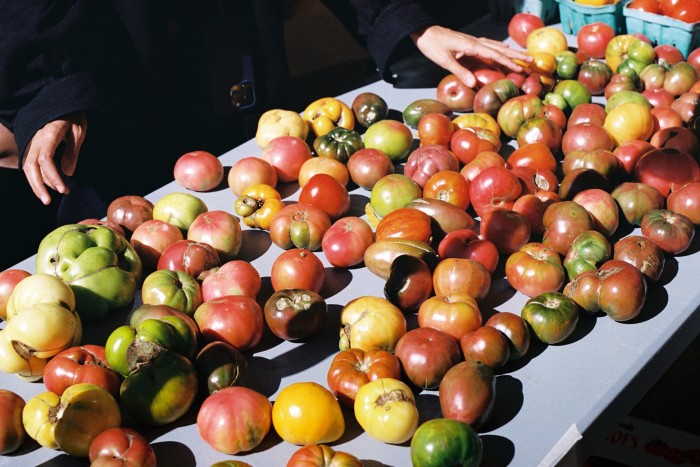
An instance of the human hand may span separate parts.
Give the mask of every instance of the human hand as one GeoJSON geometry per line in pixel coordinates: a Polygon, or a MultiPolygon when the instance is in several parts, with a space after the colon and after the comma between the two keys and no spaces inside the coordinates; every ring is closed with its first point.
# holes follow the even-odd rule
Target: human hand
{"type": "Polygon", "coordinates": [[[76,166],[80,148],[84,140],[87,128],[87,117],[84,112],[79,111],[48,123],[34,135],[27,148],[22,165],[26,177],[35,195],[47,206],[51,201],[47,186],[63,194],[67,194],[69,189],[63,180],[56,166],[54,159],[57,148],[61,143],[65,143],[63,152],[60,156],[61,169],[64,174],[69,176],[73,174],[76,166]]]}
{"type": "Polygon", "coordinates": [[[419,50],[429,59],[454,75],[469,87],[475,87],[477,83],[476,78],[472,72],[461,64],[459,60],[464,57],[473,56],[491,60],[515,72],[522,72],[523,68],[512,60],[517,59],[527,62],[533,61],[531,57],[523,52],[512,49],[507,45],[501,42],[485,38],[478,38],[440,26],[434,25],[413,33],[411,37],[419,50]]]}

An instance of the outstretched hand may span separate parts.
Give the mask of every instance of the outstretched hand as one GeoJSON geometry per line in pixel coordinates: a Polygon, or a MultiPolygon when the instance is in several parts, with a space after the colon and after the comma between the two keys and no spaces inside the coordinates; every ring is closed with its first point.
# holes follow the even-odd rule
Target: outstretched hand
{"type": "Polygon", "coordinates": [[[56,151],[61,143],[65,143],[63,152],[60,156],[61,171],[66,175],[70,176],[74,173],[80,149],[85,137],[87,129],[87,118],[84,112],[76,112],[48,123],[34,135],[27,148],[22,166],[26,177],[35,195],[47,206],[52,201],[46,186],[66,195],[69,189],[60,174],[55,161],[56,151]]]}
{"type": "Polygon", "coordinates": [[[458,61],[462,58],[471,56],[491,60],[515,72],[522,72],[523,68],[512,60],[517,59],[527,62],[533,61],[531,57],[523,52],[512,49],[507,45],[501,42],[485,38],[478,38],[456,31],[436,25],[411,34],[411,36],[417,47],[427,58],[456,76],[461,81],[469,87],[475,87],[477,83],[475,75],[458,61]]]}

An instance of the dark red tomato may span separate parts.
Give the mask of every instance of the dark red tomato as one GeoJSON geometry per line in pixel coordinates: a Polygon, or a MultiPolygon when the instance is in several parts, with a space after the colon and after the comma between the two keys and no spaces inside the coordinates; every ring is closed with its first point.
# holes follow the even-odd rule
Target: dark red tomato
{"type": "Polygon", "coordinates": [[[513,210],[523,215],[528,222],[531,232],[531,236],[541,237],[545,231],[543,223],[543,216],[547,206],[545,202],[535,194],[527,194],[518,198],[513,206],[513,210]]]}
{"type": "Polygon", "coordinates": [[[509,360],[514,361],[519,359],[526,355],[529,349],[531,338],[529,329],[526,322],[517,314],[509,312],[497,312],[486,321],[485,326],[490,326],[495,328],[504,334],[507,338],[509,342],[510,354],[509,360]]]}
{"type": "Polygon", "coordinates": [[[317,207],[326,213],[332,219],[337,219],[346,213],[350,207],[350,197],[347,188],[330,175],[324,173],[320,173],[311,177],[303,187],[299,196],[299,202],[305,204],[317,207]]]}
{"type": "Polygon", "coordinates": [[[157,463],[155,452],[145,437],[134,430],[125,428],[111,428],[101,433],[93,439],[90,445],[89,452],[89,458],[92,465],[116,465],[150,467],[156,467],[157,463]]]}
{"type": "Polygon", "coordinates": [[[522,185],[522,190],[521,195],[518,199],[522,198],[525,194],[533,194],[539,191],[557,191],[559,183],[555,173],[546,169],[535,169],[528,167],[514,167],[511,171],[518,177],[522,185]]]}
{"type": "Polygon", "coordinates": [[[481,236],[485,239],[493,242],[500,254],[509,255],[517,251],[529,242],[531,232],[529,224],[526,218],[518,212],[511,210],[507,210],[498,209],[486,212],[481,218],[480,228],[481,236]]]}
{"type": "Polygon", "coordinates": [[[646,213],[642,219],[641,226],[641,231],[643,236],[651,240],[667,253],[674,255],[681,253],[689,247],[695,233],[695,228],[691,220],[682,214],[676,213],[667,209],[655,209],[646,213]]]}
{"type": "Polygon", "coordinates": [[[302,339],[314,335],[320,331],[326,319],[327,313],[327,305],[324,299],[317,293],[311,290],[303,289],[285,289],[274,292],[266,302],[263,309],[265,320],[271,332],[281,339],[288,340],[302,339]]]}
{"type": "Polygon", "coordinates": [[[490,326],[482,326],[476,330],[463,335],[460,340],[460,346],[464,355],[465,360],[474,360],[479,361],[495,369],[504,366],[508,361],[510,354],[509,344],[507,339],[503,333],[490,326]]]}
{"type": "Polygon", "coordinates": [[[479,262],[492,274],[494,273],[499,261],[499,253],[494,243],[488,240],[478,238],[475,232],[469,229],[460,229],[446,235],[440,242],[438,246],[438,254],[441,259],[450,258],[462,258],[471,259],[479,262]]]}
{"type": "Polygon", "coordinates": [[[399,359],[404,373],[409,381],[415,386],[422,389],[434,389],[438,387],[447,371],[459,362],[461,358],[459,346],[453,337],[445,332],[429,327],[419,327],[409,331],[398,340],[394,353],[399,359]]]}
{"type": "Polygon", "coordinates": [[[691,155],[686,152],[671,148],[661,148],[646,153],[640,158],[635,167],[635,176],[638,181],[649,185],[655,188],[665,197],[669,194],[672,185],[682,185],[689,182],[695,182],[700,181],[700,167],[695,159],[691,155]]]}
{"type": "Polygon", "coordinates": [[[79,383],[88,383],[95,384],[105,389],[116,397],[119,391],[120,379],[117,373],[111,369],[107,363],[104,346],[87,345],[72,347],[61,352],[51,359],[46,365],[43,372],[43,380],[47,390],[60,395],[71,385],[79,383]]]}
{"type": "Polygon", "coordinates": [[[446,373],[439,387],[439,397],[441,410],[444,417],[461,421],[477,428],[484,424],[490,416],[495,402],[495,376],[492,368],[478,361],[469,360],[456,364],[446,373]]]}
{"type": "Polygon", "coordinates": [[[550,246],[560,254],[565,256],[575,237],[585,230],[594,230],[594,223],[589,213],[580,205],[572,201],[561,201],[550,205],[546,210],[543,216],[543,222],[545,229],[542,242],[546,245],[550,246]]]}
{"type": "Polygon", "coordinates": [[[659,279],[663,271],[665,264],[665,254],[663,250],[651,240],[637,235],[630,235],[616,242],[614,246],[614,259],[622,260],[638,268],[642,273],[649,280],[655,281],[659,279]]]}
{"type": "Polygon", "coordinates": [[[158,260],[157,269],[160,270],[164,269],[174,271],[180,271],[185,272],[196,279],[200,279],[203,273],[212,269],[220,266],[220,260],[217,251],[211,246],[205,243],[188,240],[181,240],[172,244],[165,249],[158,260]]]}

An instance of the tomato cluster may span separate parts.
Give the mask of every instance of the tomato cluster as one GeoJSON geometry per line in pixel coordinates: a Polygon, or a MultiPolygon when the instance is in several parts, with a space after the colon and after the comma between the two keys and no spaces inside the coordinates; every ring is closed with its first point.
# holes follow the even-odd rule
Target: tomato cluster
{"type": "MultiPolygon", "coordinates": [[[[450,75],[438,83],[435,97],[415,100],[402,111],[403,121],[388,119],[388,103],[375,93],[358,93],[351,106],[333,97],[315,101],[301,114],[275,109],[260,118],[256,141],[262,154],[239,159],[228,173],[232,212],[210,209],[198,195],[172,192],[153,203],[135,195],[113,200],[105,222],[65,226],[42,241],[37,258],[37,274],[13,270],[0,273],[0,316],[8,321],[0,334],[0,369],[31,379],[43,378],[48,391],[27,402],[1,391],[0,453],[17,449],[27,432],[41,444],[82,457],[128,450],[146,466],[156,462],[152,450],[139,434],[121,427],[120,407],[142,425],[164,425],[178,420],[194,407],[201,438],[216,451],[233,454],[255,450],[273,429],[285,442],[301,446],[288,465],[336,461],[359,466],[357,457],[325,446],[344,436],[348,407],[369,437],[385,443],[409,443],[413,461],[421,465],[478,465],[484,452],[478,432],[488,421],[496,401],[496,373],[527,354],[533,337],[546,344],[566,343],[580,321],[606,315],[617,321],[630,321],[643,313],[648,283],[661,279],[665,258],[688,250],[700,219],[700,89],[698,52],[685,60],[668,47],[655,47],[633,35],[614,36],[601,25],[589,25],[578,32],[578,52],[569,51],[565,35],[526,16],[515,15],[508,31],[532,57],[523,74],[507,73],[488,61],[474,64],[478,87],[469,89],[450,75]],[[274,402],[248,381],[254,351],[285,341],[307,341],[328,330],[328,275],[363,266],[384,283],[384,297],[359,293],[342,305],[337,323],[331,323],[339,349],[327,367],[326,385],[304,380],[281,387],[274,402]],[[82,345],[82,321],[100,320],[129,304],[139,289],[142,303],[99,345],[82,345]],[[492,293],[492,281],[503,278],[513,290],[529,298],[519,312],[485,312],[479,307],[492,293]],[[442,416],[419,414],[415,394],[422,390],[436,391],[442,416]],[[268,271],[261,271],[249,259],[262,255],[261,244],[278,252],[268,271]],[[639,235],[620,234],[620,226],[639,230],[639,235]],[[267,241],[246,242],[247,234],[267,241]],[[60,266],[66,257],[78,266],[60,266]]],[[[223,180],[220,169],[203,151],[185,154],[176,169],[176,180],[191,190],[212,190],[223,180]],[[185,177],[183,166],[204,172],[185,177]]]]}

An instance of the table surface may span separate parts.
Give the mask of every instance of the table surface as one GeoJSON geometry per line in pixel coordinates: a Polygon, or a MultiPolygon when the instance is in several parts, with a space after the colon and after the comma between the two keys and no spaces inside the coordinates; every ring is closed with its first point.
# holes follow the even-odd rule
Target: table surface
{"type": "MultiPolygon", "coordinates": [[[[582,316],[573,334],[563,344],[547,346],[534,342],[526,356],[498,371],[496,403],[492,415],[480,432],[484,447],[484,465],[551,465],[584,460],[602,438],[636,403],[700,330],[700,314],[697,310],[700,294],[694,278],[700,277],[700,241],[696,238],[688,251],[676,257],[667,257],[665,270],[659,283],[649,283],[646,303],[639,317],[628,323],[618,323],[605,316],[582,316]]],[[[342,306],[359,295],[383,296],[383,281],[364,268],[333,269],[319,251],[319,257],[326,267],[326,279],[322,293],[329,305],[329,316],[323,332],[302,342],[284,342],[267,334],[256,352],[249,356],[250,378],[249,385],[274,401],[279,391],[293,382],[314,380],[326,386],[326,374],[332,359],[337,352],[339,317],[342,306]]],[[[180,420],[165,427],[140,429],[151,442],[162,465],[209,465],[217,461],[235,458],[257,466],[282,466],[298,447],[282,441],[272,429],[261,445],[252,452],[231,456],[217,452],[202,441],[195,428],[196,410],[191,411],[180,420]]],[[[339,441],[331,444],[334,449],[353,453],[370,466],[407,466],[411,464],[408,444],[390,445],[371,439],[357,424],[351,411],[345,410],[346,431],[339,441]]],[[[269,275],[272,262],[282,250],[270,242],[267,233],[244,229],[241,258],[251,262],[263,278],[262,297],[271,293],[269,275]]],[[[19,454],[0,457],[0,465],[88,465],[87,461],[40,447],[30,440],[19,454]]],[[[400,112],[415,99],[435,97],[435,89],[395,89],[383,81],[338,96],[348,104],[361,92],[370,91],[382,96],[393,110],[400,112]]],[[[519,312],[527,298],[510,287],[505,278],[494,278],[490,295],[479,304],[485,320],[497,311],[519,312]]],[[[103,345],[111,329],[124,323],[125,314],[115,314],[97,327],[86,326],[84,342],[103,345]]],[[[0,387],[15,391],[27,399],[45,390],[42,383],[28,383],[8,374],[0,374],[0,387]]],[[[232,212],[235,196],[227,187],[210,192],[197,194],[211,210],[219,209],[232,212]]],[[[421,391],[415,395],[422,421],[441,415],[436,391],[421,391]]],[[[252,140],[220,156],[226,168],[242,157],[260,155],[261,151],[252,140]]],[[[363,216],[370,192],[358,188],[351,192],[352,204],[350,215],[363,216]]],[[[172,192],[185,190],[174,182],[146,196],[153,202],[172,192]]],[[[296,183],[278,187],[286,201],[295,200],[300,192],[296,183]]],[[[14,266],[34,272],[33,257],[14,266]]],[[[415,326],[415,316],[408,316],[409,325],[415,326]]],[[[639,234],[637,230],[621,234],[639,234]]]]}

